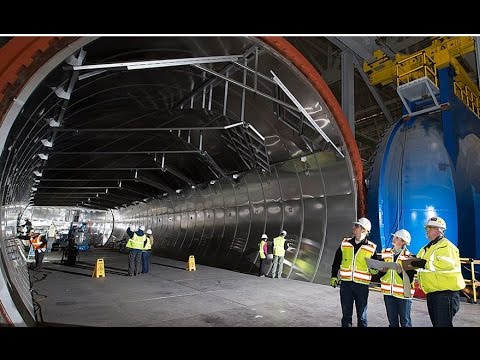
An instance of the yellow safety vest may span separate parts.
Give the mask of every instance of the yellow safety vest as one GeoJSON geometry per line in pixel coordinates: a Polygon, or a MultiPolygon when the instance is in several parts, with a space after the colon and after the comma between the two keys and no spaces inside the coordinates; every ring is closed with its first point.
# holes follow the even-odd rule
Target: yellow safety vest
{"type": "Polygon", "coordinates": [[[420,286],[426,294],[437,291],[450,290],[454,291],[465,288],[465,283],[461,271],[461,266],[458,248],[446,238],[442,238],[435,244],[431,246],[425,251],[425,247],[422,248],[416,256],[427,261],[424,269],[418,269],[418,278],[420,286]]]}
{"type": "Polygon", "coordinates": [[[261,259],[265,259],[266,257],[264,250],[264,246],[266,243],[266,241],[262,239],[259,244],[259,254],[261,259]]]}
{"type": "Polygon", "coordinates": [[[279,236],[273,239],[274,248],[273,246],[273,255],[280,256],[285,256],[285,250],[284,248],[285,240],[284,236],[279,236]]]}
{"type": "MultiPolygon", "coordinates": [[[[392,269],[388,269],[387,273],[381,277],[381,290],[384,295],[392,295],[399,298],[405,298],[403,284],[404,279],[402,279],[397,271],[392,269]]],[[[386,262],[393,262],[394,256],[393,248],[382,249],[382,259],[386,262]]],[[[411,258],[411,254],[406,248],[402,249],[395,262],[402,265],[402,261],[411,258]]],[[[412,281],[410,293],[411,293],[412,298],[415,291],[412,281]]]]}
{"type": "Polygon", "coordinates": [[[151,250],[152,246],[152,244],[153,238],[148,236],[146,236],[146,240],[144,248],[144,250],[151,250]]]}
{"type": "Polygon", "coordinates": [[[145,233],[143,236],[138,236],[135,232],[133,238],[129,239],[129,240],[126,245],[127,248],[137,249],[142,250],[144,247],[144,242],[146,238],[146,237],[145,233]]]}
{"type": "Polygon", "coordinates": [[[371,258],[375,252],[376,244],[367,240],[366,244],[363,243],[355,255],[353,245],[349,242],[350,238],[344,238],[341,245],[342,257],[342,261],[339,273],[342,281],[351,281],[362,284],[369,285],[371,278],[371,273],[366,263],[365,257],[371,258]]]}

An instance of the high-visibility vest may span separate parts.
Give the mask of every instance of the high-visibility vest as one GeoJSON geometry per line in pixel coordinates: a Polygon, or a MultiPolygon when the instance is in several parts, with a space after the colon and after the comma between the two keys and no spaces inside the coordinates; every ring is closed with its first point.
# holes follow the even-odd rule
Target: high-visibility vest
{"type": "Polygon", "coordinates": [[[30,241],[34,248],[34,250],[38,250],[43,247],[44,247],[42,242],[41,239],[41,235],[39,235],[35,237],[32,237],[30,241]]]}
{"type": "MultiPolygon", "coordinates": [[[[387,273],[381,277],[381,290],[383,294],[388,295],[392,295],[399,298],[405,298],[404,293],[404,286],[403,288],[404,281],[409,281],[409,278],[405,279],[402,279],[397,271],[393,269],[388,269],[387,273]]],[[[393,262],[394,257],[394,253],[393,248],[382,249],[382,259],[386,262],[393,262]]],[[[395,262],[402,265],[402,261],[411,258],[412,254],[404,247],[399,254],[395,262]]],[[[413,296],[415,291],[412,281],[410,293],[413,298],[413,296]]]]}
{"type": "Polygon", "coordinates": [[[341,244],[342,258],[339,274],[342,281],[351,281],[362,284],[369,285],[371,278],[371,274],[364,258],[371,258],[375,252],[376,244],[367,240],[366,244],[362,244],[358,250],[354,255],[354,246],[349,242],[350,238],[344,238],[341,244]]]}
{"type": "Polygon", "coordinates": [[[146,238],[146,237],[145,233],[143,236],[138,236],[135,232],[133,238],[129,239],[129,240],[126,245],[127,249],[128,248],[143,250],[144,248],[144,242],[146,238]]]}
{"type": "Polygon", "coordinates": [[[465,288],[465,282],[461,273],[461,266],[458,248],[446,238],[442,238],[435,244],[431,246],[425,251],[425,247],[421,248],[416,257],[426,260],[425,269],[418,269],[418,278],[420,286],[423,292],[427,294],[433,292],[447,290],[460,290],[465,288]]]}
{"type": "Polygon", "coordinates": [[[146,240],[145,243],[144,241],[145,245],[143,249],[146,250],[151,250],[152,246],[153,238],[152,236],[146,236],[146,240]]]}
{"type": "Polygon", "coordinates": [[[279,236],[273,239],[274,248],[273,246],[273,255],[279,256],[283,257],[285,254],[284,243],[285,245],[285,240],[284,236],[279,236]]]}
{"type": "Polygon", "coordinates": [[[266,241],[262,239],[259,244],[259,255],[261,259],[265,259],[266,257],[264,250],[264,246],[266,243],[266,241]]]}

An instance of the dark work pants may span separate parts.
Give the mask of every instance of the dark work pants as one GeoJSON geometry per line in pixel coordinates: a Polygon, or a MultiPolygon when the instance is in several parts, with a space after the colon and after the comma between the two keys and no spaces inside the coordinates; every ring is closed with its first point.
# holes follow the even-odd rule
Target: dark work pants
{"type": "Polygon", "coordinates": [[[458,291],[445,290],[446,291],[441,291],[429,293],[426,296],[427,302],[427,306],[429,314],[433,327],[453,327],[453,319],[454,315],[458,312],[460,305],[460,299],[458,291]]]}
{"type": "Polygon", "coordinates": [[[151,250],[144,250],[146,251],[142,251],[142,256],[141,254],[142,260],[142,273],[146,273],[145,274],[149,272],[149,266],[150,256],[151,250]]]}
{"type": "Polygon", "coordinates": [[[353,305],[355,302],[357,317],[357,327],[367,327],[367,304],[369,292],[369,288],[368,285],[361,284],[350,281],[342,281],[340,287],[340,297],[342,309],[342,314],[343,316],[341,322],[342,327],[352,327],[353,305]]]}
{"type": "Polygon", "coordinates": [[[35,268],[38,270],[42,269],[42,264],[45,252],[36,250],[35,253],[35,268]]]}
{"type": "Polygon", "coordinates": [[[388,319],[389,323],[389,327],[399,327],[399,325],[402,327],[411,327],[412,325],[410,316],[412,300],[405,298],[404,299],[389,295],[384,295],[384,300],[388,319]]]}
{"type": "Polygon", "coordinates": [[[141,264],[141,258],[142,250],[136,249],[130,249],[130,251],[128,257],[129,261],[128,268],[128,274],[131,275],[135,275],[139,272],[141,264]]]}

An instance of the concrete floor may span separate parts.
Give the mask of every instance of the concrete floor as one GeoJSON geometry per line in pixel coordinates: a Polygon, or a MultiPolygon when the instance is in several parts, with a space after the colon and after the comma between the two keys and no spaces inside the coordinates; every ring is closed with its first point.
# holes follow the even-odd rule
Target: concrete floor
{"type": "MultiPolygon", "coordinates": [[[[187,272],[183,262],[152,256],[150,274],[127,277],[127,255],[107,249],[95,249],[87,253],[81,253],[75,266],[60,265],[60,253],[50,253],[46,255],[43,271],[30,271],[34,299],[40,307],[37,318],[40,326],[98,326],[173,327],[277,327],[282,326],[305,327],[339,327],[341,318],[339,291],[328,286],[285,279],[260,278],[256,276],[196,264],[197,272],[187,272]],[[106,270],[106,278],[91,278],[92,270],[97,258],[104,258],[106,270]]],[[[383,327],[388,326],[382,294],[372,290],[369,296],[368,317],[369,327],[383,327]]],[[[480,326],[480,305],[466,303],[462,297],[461,309],[454,319],[454,327],[480,326]]],[[[412,307],[412,322],[415,327],[431,327],[425,301],[414,299],[412,307]]],[[[356,322],[354,314],[354,327],[356,322]]]]}

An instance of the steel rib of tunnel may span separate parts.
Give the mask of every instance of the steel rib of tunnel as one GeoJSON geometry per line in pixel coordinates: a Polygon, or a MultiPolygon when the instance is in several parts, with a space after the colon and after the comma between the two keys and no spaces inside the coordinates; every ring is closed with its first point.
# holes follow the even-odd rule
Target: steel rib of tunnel
{"type": "MultiPolygon", "coordinates": [[[[105,39],[84,38],[71,42],[68,49],[51,58],[18,93],[20,101],[5,112],[2,130],[10,135],[2,144],[2,204],[26,204],[32,186],[37,188],[33,204],[68,205],[114,210],[114,236],[122,238],[127,227],[143,225],[153,229],[156,240],[154,253],[180,259],[195,255],[199,262],[249,273],[256,273],[259,237],[263,232],[274,238],[284,227],[294,246],[286,255],[284,275],[292,279],[317,282],[326,282],[334,252],[356,214],[357,194],[362,194],[358,150],[352,144],[353,135],[345,129],[345,119],[333,97],[321,78],[298,52],[283,39],[227,38],[165,38],[105,39]],[[86,52],[89,63],[115,62],[140,56],[144,59],[202,57],[209,50],[213,54],[259,54],[239,62],[244,66],[210,64],[214,76],[210,78],[197,67],[147,71],[102,73],[72,81],[78,77],[64,69],[62,61],[82,49],[86,52]],[[299,113],[285,95],[261,77],[272,69],[328,136],[347,156],[343,160],[299,113]],[[111,128],[146,129],[159,126],[174,128],[190,127],[191,131],[131,132],[120,131],[113,138],[111,128]],[[200,158],[158,156],[153,154],[194,149],[202,151],[200,158]],[[133,178],[138,181],[119,182],[118,189],[106,189],[99,180],[103,178],[133,178]],[[74,132],[77,127],[88,129],[110,129],[92,137],[92,131],[74,132]],[[98,185],[106,190],[97,194],[83,192],[98,185]],[[52,129],[52,124],[70,130],[65,132],[52,129]],[[66,96],[64,92],[68,83],[75,85],[66,96]],[[197,129],[208,127],[222,128],[201,132],[197,129]],[[47,161],[38,157],[41,150],[48,157],[47,161]],[[88,180],[72,186],[73,179],[88,180]],[[75,197],[84,195],[84,202],[77,202],[75,197]],[[242,121],[243,127],[230,127],[242,121]]],[[[14,213],[2,209],[2,218],[11,221],[14,213]]],[[[362,212],[362,200],[360,196],[358,205],[362,212]]]]}

